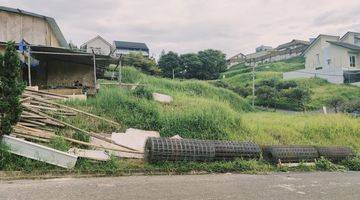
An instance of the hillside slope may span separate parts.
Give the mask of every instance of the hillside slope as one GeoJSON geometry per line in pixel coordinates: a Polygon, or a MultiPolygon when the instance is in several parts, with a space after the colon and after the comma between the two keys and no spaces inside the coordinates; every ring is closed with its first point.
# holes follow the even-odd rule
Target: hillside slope
{"type": "MultiPolygon", "coordinates": [[[[355,86],[344,84],[337,85],[329,83],[325,80],[317,78],[300,78],[294,80],[297,84],[310,89],[311,93],[311,97],[310,101],[306,104],[306,108],[311,110],[318,109],[322,108],[322,106],[326,105],[329,100],[334,97],[341,97],[347,100],[353,100],[360,97],[360,88],[355,86]]],[[[290,71],[304,68],[304,59],[300,57],[296,57],[288,60],[271,63],[267,63],[259,65],[256,69],[255,76],[255,82],[257,83],[263,80],[269,79],[273,78],[282,79],[282,73],[290,71]]],[[[222,83],[229,88],[231,88],[235,91],[247,91],[248,94],[252,87],[252,68],[241,64],[234,66],[224,73],[220,81],[222,83]]]]}
{"type": "MultiPolygon", "coordinates": [[[[123,124],[125,128],[130,127],[160,131],[162,136],[172,136],[178,134],[184,137],[204,139],[226,139],[230,133],[238,132],[243,127],[240,118],[242,112],[251,110],[250,105],[241,97],[232,91],[225,89],[216,87],[208,83],[200,81],[192,80],[187,81],[173,80],[145,75],[133,68],[128,67],[123,69],[123,81],[127,83],[140,83],[146,85],[133,90],[120,89],[116,86],[104,86],[94,98],[89,98],[86,102],[78,101],[70,102],[70,104],[90,111],[100,115],[105,115],[123,124]],[[175,101],[166,106],[151,99],[152,92],[164,93],[172,96],[175,101]]],[[[78,124],[87,124],[79,121],[78,124]]]]}

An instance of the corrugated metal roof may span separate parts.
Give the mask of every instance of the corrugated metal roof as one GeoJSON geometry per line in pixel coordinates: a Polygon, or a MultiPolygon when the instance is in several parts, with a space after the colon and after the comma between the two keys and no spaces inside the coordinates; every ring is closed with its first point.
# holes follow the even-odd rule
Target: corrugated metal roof
{"type": "Polygon", "coordinates": [[[68,47],[68,44],[59,27],[56,22],[54,18],[49,17],[26,11],[19,9],[12,8],[1,6],[0,7],[0,11],[4,11],[9,12],[21,14],[35,17],[42,18],[46,20],[53,31],[56,37],[59,42],[60,46],[64,47],[68,47]]]}
{"type": "Polygon", "coordinates": [[[120,41],[114,41],[114,42],[116,49],[123,49],[140,50],[149,51],[149,49],[145,43],[132,42],[120,41]]]}

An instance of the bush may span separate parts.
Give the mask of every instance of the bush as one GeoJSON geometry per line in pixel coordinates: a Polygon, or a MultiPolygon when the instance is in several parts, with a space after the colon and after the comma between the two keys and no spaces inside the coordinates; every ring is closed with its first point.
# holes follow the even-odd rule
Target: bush
{"type": "Polygon", "coordinates": [[[152,90],[145,86],[140,86],[136,88],[133,92],[134,95],[139,98],[144,98],[150,100],[154,99],[153,98],[152,94],[153,92],[152,90]]]}
{"type": "Polygon", "coordinates": [[[331,162],[325,158],[323,157],[322,157],[316,161],[315,164],[317,170],[324,171],[336,171],[343,170],[346,169],[342,166],[336,165],[331,162]]]}
{"type": "Polygon", "coordinates": [[[356,98],[358,99],[355,99],[348,101],[344,103],[343,104],[341,107],[341,111],[344,112],[351,113],[356,112],[360,112],[360,98],[356,98]]]}
{"type": "Polygon", "coordinates": [[[340,96],[336,96],[331,98],[327,101],[327,105],[334,109],[335,113],[337,113],[342,105],[345,101],[346,100],[342,97],[340,96]]]}
{"type": "Polygon", "coordinates": [[[20,116],[22,112],[22,109],[20,101],[20,97],[25,87],[20,78],[20,60],[16,51],[14,42],[10,42],[6,44],[5,54],[0,56],[0,119],[0,136],[3,134],[10,134],[12,130],[12,125],[16,124],[20,120],[20,116]]]}
{"type": "Polygon", "coordinates": [[[349,170],[356,171],[360,171],[360,155],[357,156],[352,158],[350,158],[341,162],[341,166],[342,165],[349,169],[349,170]]]}

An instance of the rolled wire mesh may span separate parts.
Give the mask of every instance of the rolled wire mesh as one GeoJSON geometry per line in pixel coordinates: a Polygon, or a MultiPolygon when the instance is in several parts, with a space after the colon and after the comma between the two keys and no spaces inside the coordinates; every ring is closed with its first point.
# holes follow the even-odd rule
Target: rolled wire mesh
{"type": "Polygon", "coordinates": [[[282,162],[286,163],[306,161],[316,161],[314,160],[320,157],[316,148],[312,146],[300,146],[294,145],[282,146],[278,145],[280,146],[267,146],[263,148],[263,155],[265,159],[271,162],[282,162]]]}
{"type": "Polygon", "coordinates": [[[338,162],[353,156],[355,155],[351,148],[347,147],[316,147],[316,148],[318,151],[320,157],[322,156],[325,158],[329,159],[329,160],[334,162],[338,162]]]}
{"type": "Polygon", "coordinates": [[[251,159],[255,159],[260,157],[261,151],[260,147],[256,144],[252,142],[243,142],[223,141],[213,141],[215,148],[215,160],[232,160],[236,158],[251,159]]]}
{"type": "Polygon", "coordinates": [[[161,162],[166,161],[193,161],[204,162],[213,161],[215,157],[215,149],[214,144],[208,141],[199,140],[183,139],[158,138],[148,138],[145,145],[145,160],[151,163],[161,162]]]}

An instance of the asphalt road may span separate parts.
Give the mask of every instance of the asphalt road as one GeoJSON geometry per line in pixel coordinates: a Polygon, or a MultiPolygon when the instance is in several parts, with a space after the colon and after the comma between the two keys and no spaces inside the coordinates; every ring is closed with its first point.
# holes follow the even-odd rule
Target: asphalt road
{"type": "Polygon", "coordinates": [[[68,178],[64,179],[36,180],[4,181],[0,183],[0,199],[25,199],[48,200],[52,199],[61,200],[82,199],[91,200],[98,199],[105,200],[112,199],[117,200],[124,199],[128,200],[135,199],[145,199],[149,200],[168,199],[174,200],[179,199],[187,199],[191,200],[200,199],[271,199],[277,200],[314,199],[343,199],[360,199],[360,173],[355,172],[337,173],[321,173],[317,172],[313,173],[258,175],[227,174],[215,175],[199,175],[177,176],[139,176],[107,178],[86,178],[78,179],[68,178]]]}

